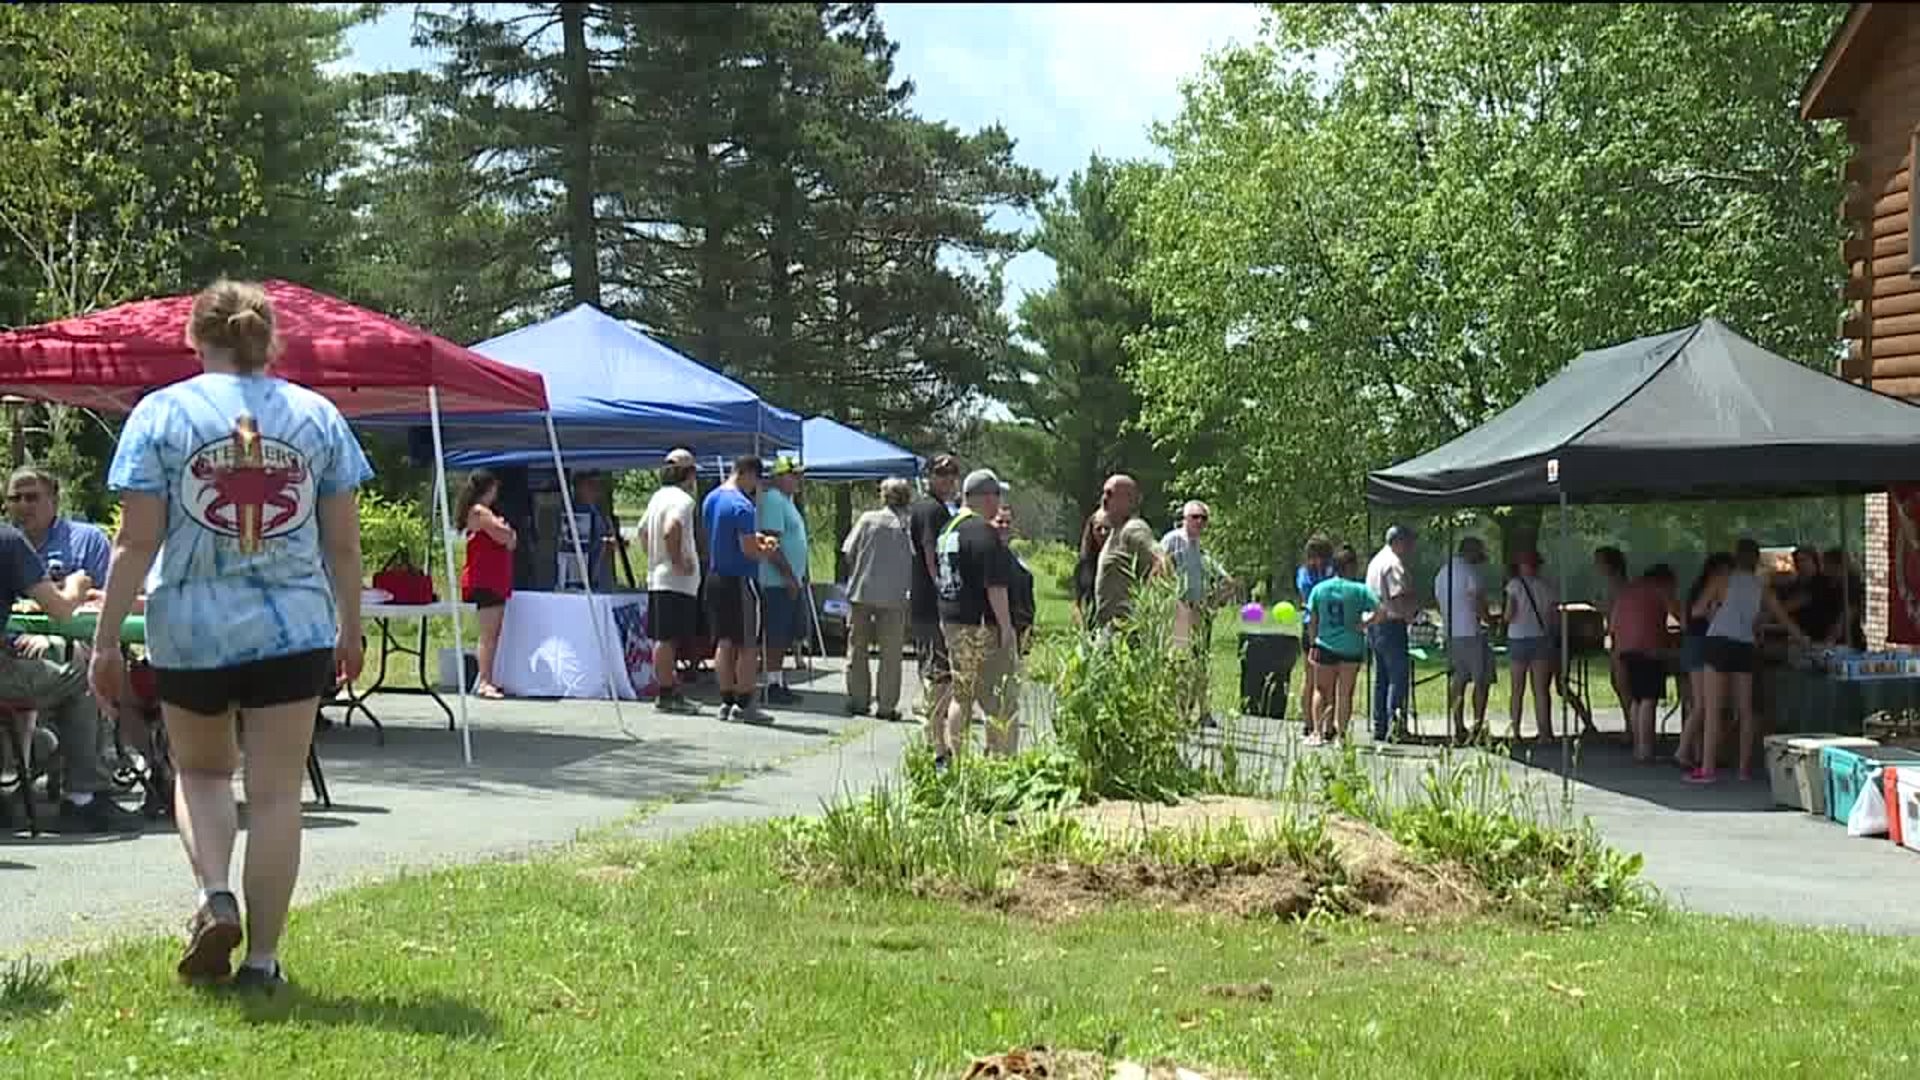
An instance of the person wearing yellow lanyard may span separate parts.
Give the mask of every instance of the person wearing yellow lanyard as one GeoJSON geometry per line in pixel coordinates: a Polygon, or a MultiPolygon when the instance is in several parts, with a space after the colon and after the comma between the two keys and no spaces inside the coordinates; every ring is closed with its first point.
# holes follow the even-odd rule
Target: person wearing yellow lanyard
{"type": "MultiPolygon", "coordinates": [[[[935,750],[937,768],[945,770],[954,755],[965,748],[974,705],[995,698],[983,683],[989,672],[1014,670],[1006,654],[1018,652],[1009,599],[1012,555],[992,525],[1006,487],[991,470],[979,469],[967,475],[962,486],[964,505],[940,533],[936,546],[938,607],[952,668],[952,691],[945,717],[930,714],[928,737],[935,750]]],[[[1010,721],[989,721],[986,745],[990,753],[1011,754],[1018,739],[1010,721]]]]}

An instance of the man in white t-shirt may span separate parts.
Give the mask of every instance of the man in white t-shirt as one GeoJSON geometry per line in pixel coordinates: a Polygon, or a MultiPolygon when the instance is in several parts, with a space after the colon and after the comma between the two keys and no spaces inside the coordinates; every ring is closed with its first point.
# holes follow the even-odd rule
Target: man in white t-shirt
{"type": "Polygon", "coordinates": [[[1434,594],[1439,600],[1446,626],[1449,664],[1449,713],[1456,739],[1464,742],[1467,736],[1464,719],[1465,688],[1474,685],[1474,731],[1484,730],[1489,693],[1496,674],[1492,651],[1484,628],[1489,618],[1481,568],[1486,560],[1485,546],[1478,537],[1467,537],[1459,543],[1456,555],[1435,575],[1434,594]]]}
{"type": "Polygon", "coordinates": [[[648,559],[648,589],[647,632],[654,644],[653,661],[658,690],[657,707],[662,712],[696,715],[699,709],[680,692],[676,664],[681,648],[689,648],[698,634],[700,576],[695,502],[696,464],[692,452],[678,448],[667,455],[660,485],[650,500],[638,528],[638,538],[648,559]]]}
{"type": "Polygon", "coordinates": [[[1374,742],[1382,744],[1391,740],[1396,720],[1404,721],[1411,701],[1412,674],[1409,633],[1410,624],[1417,613],[1417,599],[1406,565],[1415,552],[1416,533],[1410,526],[1394,525],[1386,531],[1386,544],[1369,562],[1365,582],[1380,602],[1374,621],[1367,629],[1374,660],[1372,713],[1374,742]]]}

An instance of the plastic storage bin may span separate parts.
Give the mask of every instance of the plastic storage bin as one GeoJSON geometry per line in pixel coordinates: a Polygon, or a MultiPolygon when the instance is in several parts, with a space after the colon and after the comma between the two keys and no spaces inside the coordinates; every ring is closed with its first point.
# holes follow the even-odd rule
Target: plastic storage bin
{"type": "Polygon", "coordinates": [[[1870,787],[1875,797],[1884,797],[1880,787],[1869,785],[1869,777],[1885,767],[1905,768],[1920,776],[1920,752],[1890,747],[1873,747],[1853,748],[1827,745],[1820,751],[1827,774],[1827,817],[1836,822],[1845,823],[1862,789],[1870,787]]]}
{"type": "Polygon", "coordinates": [[[1890,829],[1898,829],[1897,843],[1909,849],[1920,853],[1920,770],[1910,769],[1895,769],[1895,796],[1889,806],[1890,829]]]}
{"type": "Polygon", "coordinates": [[[1827,782],[1821,752],[1827,745],[1857,749],[1876,747],[1877,743],[1872,739],[1828,733],[1771,735],[1764,739],[1765,755],[1774,800],[1777,805],[1793,807],[1819,816],[1826,813],[1827,782]]]}

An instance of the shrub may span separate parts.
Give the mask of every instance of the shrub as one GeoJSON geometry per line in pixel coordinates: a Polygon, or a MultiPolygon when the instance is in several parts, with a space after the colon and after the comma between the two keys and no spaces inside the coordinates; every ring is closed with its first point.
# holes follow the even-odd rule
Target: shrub
{"type": "Polygon", "coordinates": [[[362,488],[357,493],[360,523],[363,563],[371,574],[397,555],[403,556],[417,566],[422,565],[422,559],[437,557],[439,552],[427,553],[431,537],[428,514],[417,501],[402,499],[390,499],[369,488],[362,488]]]}
{"type": "Polygon", "coordinates": [[[1201,660],[1193,651],[1175,648],[1172,640],[1174,584],[1163,577],[1136,587],[1133,617],[1107,634],[1074,636],[1049,646],[1035,663],[1034,670],[1054,683],[1056,695],[1053,729],[1062,751],[1073,765],[1076,785],[1090,796],[1167,802],[1215,786],[1208,773],[1187,758],[1187,749],[1197,725],[1200,700],[1205,691],[1201,660]]]}

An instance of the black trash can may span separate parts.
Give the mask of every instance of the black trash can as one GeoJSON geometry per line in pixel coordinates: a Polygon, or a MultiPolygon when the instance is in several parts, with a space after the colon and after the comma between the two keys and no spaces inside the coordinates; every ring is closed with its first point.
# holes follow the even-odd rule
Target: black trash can
{"type": "Polygon", "coordinates": [[[1284,720],[1286,716],[1289,678],[1300,652],[1300,639],[1292,634],[1248,632],[1242,631],[1239,637],[1241,710],[1245,715],[1284,720]]]}

